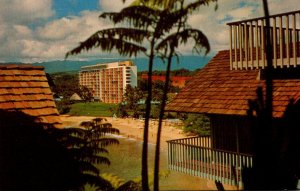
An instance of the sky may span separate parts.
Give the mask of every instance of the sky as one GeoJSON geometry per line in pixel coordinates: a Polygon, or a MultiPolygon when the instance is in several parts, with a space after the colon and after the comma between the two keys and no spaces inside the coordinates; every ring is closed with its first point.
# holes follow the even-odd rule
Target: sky
{"type": "MultiPolygon", "coordinates": [[[[58,60],[63,60],[66,53],[97,31],[102,29],[114,27],[108,20],[100,19],[99,15],[104,12],[111,11],[119,11],[123,8],[129,5],[132,0],[127,0],[124,5],[121,0],[0,0],[0,62],[23,62],[27,63],[58,60]]],[[[263,10],[261,0],[218,0],[218,8],[215,12],[215,3],[203,7],[197,12],[190,17],[188,21],[191,26],[200,30],[208,37],[211,47],[211,51],[209,55],[213,55],[220,50],[229,49],[229,35],[227,22],[235,21],[263,16],[263,10]]],[[[268,0],[270,13],[275,14],[291,11],[300,10],[300,5],[299,0],[268,0]]],[[[119,55],[114,52],[107,54],[98,49],[95,49],[89,52],[81,54],[77,56],[71,56],[69,60],[84,60],[102,58],[115,58],[119,55]]],[[[180,48],[180,52],[184,55],[192,54],[191,46],[187,45],[180,48]]]]}

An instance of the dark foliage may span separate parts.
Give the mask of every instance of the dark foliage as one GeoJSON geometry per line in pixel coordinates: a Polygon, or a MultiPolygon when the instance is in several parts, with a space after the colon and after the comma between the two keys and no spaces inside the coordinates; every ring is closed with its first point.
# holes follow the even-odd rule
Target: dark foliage
{"type": "Polygon", "coordinates": [[[111,184],[99,176],[99,170],[93,165],[99,163],[110,164],[108,158],[100,154],[107,153],[106,146],[112,144],[119,144],[116,139],[104,137],[107,133],[120,133],[117,129],[112,128],[111,124],[107,123],[102,119],[98,118],[92,121],[86,122],[82,124],[83,128],[56,129],[51,127],[45,128],[36,122],[34,117],[28,116],[20,112],[8,112],[0,109],[0,190],[79,190],[87,183],[97,186],[100,190],[114,190],[111,184]]]}
{"type": "Polygon", "coordinates": [[[79,83],[78,73],[75,74],[71,73],[54,73],[56,74],[51,74],[49,77],[52,81],[49,85],[52,91],[59,96],[62,96],[64,100],[68,101],[71,96],[75,93],[76,93],[85,101],[91,101],[93,97],[92,94],[91,90],[89,89],[85,86],[80,86],[79,83]]]}
{"type": "Polygon", "coordinates": [[[71,97],[74,93],[78,93],[79,83],[79,81],[78,74],[60,73],[55,73],[57,74],[52,74],[50,75],[52,79],[53,83],[52,87],[49,83],[52,91],[58,95],[61,96],[66,99],[71,97]]]}
{"type": "Polygon", "coordinates": [[[35,118],[31,117],[19,112],[7,112],[0,109],[0,190],[74,190],[78,188],[82,182],[80,169],[76,161],[72,158],[67,149],[57,142],[56,139],[48,134],[41,125],[35,123],[35,118]]]}
{"type": "Polygon", "coordinates": [[[57,108],[59,113],[61,114],[65,114],[69,112],[71,108],[71,106],[73,103],[72,101],[65,99],[60,100],[62,101],[56,101],[55,104],[56,102],[56,106],[57,108]]]}
{"type": "Polygon", "coordinates": [[[129,85],[127,85],[125,91],[125,93],[123,97],[124,109],[128,111],[132,111],[133,112],[132,116],[135,118],[138,118],[142,111],[141,110],[139,102],[144,98],[143,91],[140,90],[139,87],[133,87],[129,85]]]}
{"type": "Polygon", "coordinates": [[[129,181],[125,183],[115,190],[118,191],[140,191],[141,189],[141,184],[133,182],[134,181],[129,181]]]}
{"type": "Polygon", "coordinates": [[[265,102],[262,98],[262,90],[261,87],[258,91],[258,96],[257,100],[251,101],[249,103],[250,108],[248,113],[252,126],[252,134],[254,138],[253,143],[254,143],[253,148],[254,152],[253,155],[253,168],[244,170],[244,188],[258,190],[264,189],[281,190],[286,189],[291,190],[295,190],[297,186],[297,180],[300,176],[300,159],[296,149],[300,147],[299,135],[300,131],[298,127],[299,123],[300,106],[300,102],[298,101],[291,100],[285,112],[283,119],[278,119],[272,118],[271,122],[266,120],[267,111],[265,102]]]}

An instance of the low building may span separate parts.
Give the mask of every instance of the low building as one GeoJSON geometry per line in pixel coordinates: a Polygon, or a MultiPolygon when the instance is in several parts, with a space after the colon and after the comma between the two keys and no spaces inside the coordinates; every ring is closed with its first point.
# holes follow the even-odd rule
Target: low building
{"type": "Polygon", "coordinates": [[[92,92],[94,100],[99,100],[106,103],[118,103],[122,102],[123,96],[127,85],[131,85],[133,87],[137,87],[137,68],[132,61],[123,61],[119,62],[115,62],[111,63],[99,64],[88,66],[81,67],[79,75],[79,81],[81,86],[85,86],[89,88],[92,92]]]}
{"type": "Polygon", "coordinates": [[[82,99],[77,93],[74,93],[70,98],[71,101],[75,101],[79,102],[83,100],[82,99]]]}

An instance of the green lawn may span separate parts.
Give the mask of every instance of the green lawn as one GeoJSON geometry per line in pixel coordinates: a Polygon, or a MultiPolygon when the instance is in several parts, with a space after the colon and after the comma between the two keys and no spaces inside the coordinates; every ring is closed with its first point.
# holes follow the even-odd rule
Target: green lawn
{"type": "Polygon", "coordinates": [[[111,111],[110,113],[110,108],[114,108],[113,109],[118,105],[114,104],[103,103],[93,102],[90,102],[86,103],[76,103],[72,105],[69,113],[67,114],[71,115],[84,116],[88,116],[107,117],[111,117],[112,115],[111,111]]]}

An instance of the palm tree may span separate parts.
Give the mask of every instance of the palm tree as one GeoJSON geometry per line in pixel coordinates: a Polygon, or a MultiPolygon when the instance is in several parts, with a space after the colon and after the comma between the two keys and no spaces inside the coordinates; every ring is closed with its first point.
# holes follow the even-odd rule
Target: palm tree
{"type": "MultiPolygon", "coordinates": [[[[183,8],[183,6],[179,9],[176,8],[175,3],[182,2],[182,6],[184,1],[175,0],[173,4],[169,2],[172,7],[161,8],[150,3],[146,3],[143,1],[132,6],[125,8],[118,13],[104,13],[99,17],[108,18],[115,24],[126,24],[130,26],[128,28],[118,27],[98,31],[77,47],[66,54],[66,57],[73,54],[78,54],[83,50],[89,50],[98,47],[105,51],[109,52],[115,48],[121,55],[131,56],[135,56],[140,53],[144,53],[149,58],[148,81],[148,93],[146,101],[146,108],[144,130],[144,138],[142,156],[142,184],[143,190],[149,190],[148,179],[148,166],[147,162],[148,154],[148,136],[149,120],[151,108],[152,92],[152,70],[154,58],[159,54],[168,59],[168,72],[170,72],[171,61],[173,56],[176,54],[175,49],[178,45],[178,43],[186,43],[188,38],[193,38],[195,41],[195,50],[197,51],[204,47],[209,50],[208,42],[205,36],[202,32],[194,29],[188,29],[185,23],[187,16],[201,5],[215,0],[200,0],[183,8]],[[173,28],[177,27],[177,32],[168,36],[168,35],[173,28]],[[148,45],[144,46],[142,44],[148,41],[148,45]],[[147,52],[147,46],[149,50],[147,52]]],[[[165,100],[162,106],[162,109],[165,105],[165,100]]],[[[166,100],[166,93],[163,98],[166,100]]],[[[168,83],[165,87],[168,89],[168,83]]],[[[158,140],[158,149],[160,144],[158,140]]],[[[163,110],[161,113],[163,117],[163,110]]],[[[167,77],[169,78],[169,73],[167,77]]]]}
{"type": "Polygon", "coordinates": [[[166,105],[167,97],[167,93],[169,88],[170,72],[171,65],[173,57],[177,55],[177,51],[176,53],[175,50],[181,44],[186,44],[189,39],[193,39],[195,43],[194,46],[194,50],[198,53],[200,53],[202,48],[206,49],[205,55],[209,52],[210,48],[208,40],[204,34],[199,30],[190,28],[187,24],[187,17],[191,14],[196,10],[202,5],[207,5],[211,2],[216,2],[216,0],[198,0],[185,6],[185,0],[163,0],[165,1],[157,0],[137,0],[132,3],[133,6],[138,5],[144,5],[152,8],[156,10],[163,8],[164,11],[160,14],[160,22],[169,24],[166,27],[166,31],[169,31],[169,26],[176,29],[176,32],[172,34],[168,34],[159,42],[155,48],[160,54],[164,59],[167,59],[167,64],[166,77],[160,110],[158,128],[156,144],[155,159],[154,176],[154,190],[159,190],[159,169],[160,147],[160,140],[162,124],[162,120],[164,115],[164,110],[166,105]]]}
{"type": "Polygon", "coordinates": [[[59,142],[68,149],[68,152],[77,163],[80,169],[82,175],[81,180],[81,185],[88,183],[99,187],[103,190],[114,190],[110,183],[99,176],[99,170],[94,164],[104,164],[111,165],[109,160],[106,156],[100,155],[103,154],[108,153],[108,151],[105,147],[109,145],[115,144],[119,144],[118,139],[106,137],[106,134],[119,134],[119,130],[115,128],[114,129],[110,123],[105,122],[103,118],[96,118],[91,121],[85,121],[80,124],[81,128],[77,128],[57,129],[52,128],[48,130],[50,134],[54,136],[57,140],[59,142]]]}
{"type": "Polygon", "coordinates": [[[84,50],[89,50],[98,47],[105,51],[111,52],[115,48],[121,55],[130,56],[135,56],[140,53],[144,53],[149,58],[148,81],[148,93],[146,101],[146,108],[144,130],[144,138],[142,156],[142,180],[143,190],[149,190],[148,179],[148,167],[147,162],[148,154],[148,136],[149,120],[151,108],[152,90],[152,70],[155,53],[155,46],[161,39],[164,34],[172,29],[174,22],[171,26],[163,15],[166,14],[167,10],[163,10],[153,9],[147,6],[141,5],[125,8],[118,13],[113,12],[111,13],[104,13],[99,17],[108,18],[115,24],[126,24],[130,26],[127,28],[121,27],[117,27],[98,31],[77,47],[67,53],[66,56],[77,54],[84,50]],[[147,41],[149,45],[143,46],[141,45],[147,41]],[[149,51],[147,53],[147,47],[149,47],[149,51]]]}
{"type": "Polygon", "coordinates": [[[199,30],[191,28],[187,25],[187,21],[188,15],[195,11],[198,7],[202,5],[206,5],[213,1],[207,0],[202,0],[184,6],[184,0],[174,0],[172,1],[165,1],[168,3],[179,3],[179,9],[172,9],[167,17],[172,23],[174,15],[175,17],[174,21],[177,22],[177,31],[174,33],[169,35],[163,40],[160,43],[156,48],[158,51],[162,51],[162,55],[167,58],[166,81],[165,79],[164,91],[160,110],[158,128],[156,144],[155,157],[154,180],[154,190],[159,190],[159,169],[160,147],[160,140],[162,124],[163,117],[167,99],[167,93],[169,88],[170,74],[172,59],[175,56],[177,56],[176,48],[181,44],[186,44],[190,38],[195,42],[193,49],[198,53],[201,53],[201,49],[206,49],[205,54],[209,52],[210,48],[208,40],[204,34],[199,30]]]}

